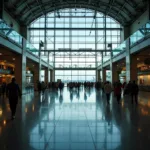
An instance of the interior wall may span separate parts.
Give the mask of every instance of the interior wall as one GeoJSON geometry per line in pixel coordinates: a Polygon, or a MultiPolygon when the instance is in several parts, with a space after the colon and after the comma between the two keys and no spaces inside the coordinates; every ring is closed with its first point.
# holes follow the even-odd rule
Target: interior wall
{"type": "Polygon", "coordinates": [[[131,35],[135,32],[142,26],[148,22],[149,18],[149,9],[147,9],[138,19],[134,22],[133,23],[130,27],[130,35],[131,35]]]}
{"type": "Polygon", "coordinates": [[[13,28],[16,32],[20,33],[20,26],[15,19],[14,19],[5,11],[4,10],[3,18],[8,25],[9,27],[11,23],[12,25],[13,23],[13,28]]]}
{"type": "Polygon", "coordinates": [[[124,27],[121,33],[121,42],[125,41],[130,35],[130,28],[131,27],[128,26],[124,27]]]}

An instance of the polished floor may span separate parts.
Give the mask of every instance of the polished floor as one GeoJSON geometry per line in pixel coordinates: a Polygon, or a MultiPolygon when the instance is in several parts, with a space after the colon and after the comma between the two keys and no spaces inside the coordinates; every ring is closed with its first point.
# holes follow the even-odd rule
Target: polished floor
{"type": "Polygon", "coordinates": [[[22,100],[20,100],[17,108],[16,119],[12,121],[10,116],[10,111],[8,101],[6,98],[1,97],[0,102],[0,150],[150,150],[150,93],[146,92],[141,92],[139,95],[139,105],[131,104],[130,96],[126,96],[122,99],[120,104],[118,105],[114,96],[112,94],[110,105],[107,105],[105,95],[100,91],[95,91],[94,88],[85,90],[81,87],[80,91],[74,90],[71,92],[65,87],[61,95],[59,91],[49,89],[45,91],[44,95],[31,91],[22,96],[22,100]]]}

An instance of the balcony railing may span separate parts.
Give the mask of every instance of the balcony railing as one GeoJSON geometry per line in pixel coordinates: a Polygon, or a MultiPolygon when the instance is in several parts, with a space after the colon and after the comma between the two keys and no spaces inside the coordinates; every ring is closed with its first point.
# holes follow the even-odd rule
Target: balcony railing
{"type": "MultiPolygon", "coordinates": [[[[21,47],[23,47],[23,42],[22,42],[24,38],[13,29],[6,24],[5,21],[4,22],[1,18],[0,20],[0,35],[6,38],[17,45],[21,47]]],[[[39,49],[35,48],[30,42],[25,39],[26,41],[26,50],[32,53],[33,55],[38,56],[39,56],[39,49]]],[[[44,59],[41,60],[45,61],[44,59]]],[[[52,65],[52,63],[49,64],[52,65]]]]}
{"type": "MultiPolygon", "coordinates": [[[[0,20],[0,34],[5,37],[11,41],[12,41],[21,47],[24,46],[21,44],[23,44],[22,42],[24,38],[10,27],[1,19],[0,20]]],[[[148,22],[133,34],[129,37],[130,43],[130,47],[134,46],[137,42],[149,36],[150,36],[150,21],[148,21],[148,22]]],[[[121,43],[118,47],[112,49],[112,55],[115,56],[121,53],[126,50],[126,39],[125,41],[121,43]]],[[[30,42],[26,40],[26,50],[29,51],[36,56],[40,55],[39,54],[39,49],[35,48],[30,42]]],[[[111,55],[108,55],[103,57],[103,62],[109,61],[111,55]]],[[[53,65],[53,62],[50,62],[51,65],[53,65]]],[[[46,61],[45,60],[44,57],[42,60],[46,61]]]]}
{"type": "MultiPolygon", "coordinates": [[[[129,37],[130,44],[129,46],[130,48],[137,44],[137,43],[143,39],[143,40],[150,36],[150,22],[149,20],[146,24],[141,27],[133,34],[129,37]]],[[[126,42],[128,39],[123,42],[117,47],[112,49],[112,55],[114,56],[118,55],[124,51],[126,50],[126,42]],[[119,53],[118,51],[119,49],[119,53]]],[[[108,56],[104,56],[103,62],[105,62],[109,60],[110,60],[110,54],[108,59],[108,56]]]]}

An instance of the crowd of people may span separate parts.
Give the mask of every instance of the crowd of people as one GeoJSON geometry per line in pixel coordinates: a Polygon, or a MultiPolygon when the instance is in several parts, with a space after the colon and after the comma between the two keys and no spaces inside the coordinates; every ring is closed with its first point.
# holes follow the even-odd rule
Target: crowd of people
{"type": "Polygon", "coordinates": [[[107,103],[109,104],[110,99],[110,95],[112,91],[114,92],[114,96],[115,96],[118,103],[118,104],[120,103],[122,92],[124,96],[127,95],[131,95],[131,100],[132,104],[133,104],[135,100],[135,104],[138,104],[138,98],[139,88],[135,81],[135,80],[133,81],[129,81],[128,83],[124,82],[123,85],[119,80],[118,82],[114,82],[112,86],[111,83],[108,81],[104,83],[101,83],[102,88],[103,90],[106,94],[107,103]]]}
{"type": "MultiPolygon", "coordinates": [[[[119,104],[121,100],[121,95],[131,95],[131,99],[132,105],[135,101],[135,104],[138,104],[138,94],[139,90],[138,86],[135,81],[129,81],[128,83],[124,82],[123,84],[119,81],[115,82],[112,84],[108,81],[104,82],[71,82],[67,83],[67,87],[69,88],[71,94],[73,90],[75,87],[78,92],[81,86],[84,87],[85,90],[88,89],[95,87],[98,90],[96,91],[102,90],[106,95],[107,104],[111,103],[110,102],[110,96],[113,91],[114,95],[115,96],[118,103],[119,104]]],[[[8,96],[11,110],[12,112],[12,119],[16,118],[15,117],[16,108],[18,101],[18,96],[21,96],[21,92],[19,88],[18,84],[15,83],[15,78],[12,78],[12,82],[7,85],[4,82],[1,86],[1,93],[4,98],[6,92],[6,96],[8,96]]],[[[43,80],[42,82],[38,81],[37,84],[37,86],[38,92],[44,94],[45,90],[48,88],[56,89],[57,90],[59,89],[61,96],[64,87],[64,83],[62,81],[49,83],[47,85],[43,80]]]]}
{"type": "MultiPolygon", "coordinates": [[[[104,82],[99,82],[101,81],[97,82],[71,82],[67,83],[67,86],[71,92],[75,87],[78,91],[82,85],[84,88],[85,89],[89,88],[94,87],[98,90],[102,89],[101,90],[106,94],[106,98],[108,105],[110,102],[110,96],[113,91],[115,98],[116,96],[117,103],[119,104],[121,100],[121,95],[131,95],[131,101],[133,105],[134,101],[135,101],[136,105],[138,102],[137,97],[138,99],[138,94],[139,90],[138,86],[135,81],[129,81],[127,84],[126,82],[122,83],[119,81],[115,82],[112,84],[108,81],[104,82]]],[[[37,88],[38,86],[38,91],[44,93],[45,89],[48,88],[52,88],[58,90],[58,88],[61,94],[64,87],[64,83],[60,81],[61,82],[54,82],[47,84],[44,83],[46,82],[38,82],[37,88]]]]}

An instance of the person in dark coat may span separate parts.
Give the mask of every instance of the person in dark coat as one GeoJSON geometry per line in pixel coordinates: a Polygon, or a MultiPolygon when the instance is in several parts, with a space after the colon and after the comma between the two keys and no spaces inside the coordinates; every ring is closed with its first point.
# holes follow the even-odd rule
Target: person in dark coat
{"type": "Polygon", "coordinates": [[[11,111],[12,115],[12,120],[15,119],[16,107],[17,107],[18,99],[19,95],[21,98],[21,92],[19,87],[18,84],[15,83],[16,79],[15,81],[15,78],[12,78],[12,82],[8,84],[6,90],[6,94],[8,97],[11,111]]]}
{"type": "Polygon", "coordinates": [[[121,95],[122,87],[120,83],[117,83],[117,84],[114,89],[114,92],[117,99],[118,105],[120,103],[121,95]]]}
{"type": "Polygon", "coordinates": [[[62,92],[63,86],[63,82],[62,84],[61,80],[58,87],[60,91],[60,95],[62,92]]]}
{"type": "Polygon", "coordinates": [[[134,100],[137,105],[138,103],[138,94],[139,90],[138,86],[135,81],[136,80],[134,80],[131,87],[131,93],[132,105],[134,100]]]}

